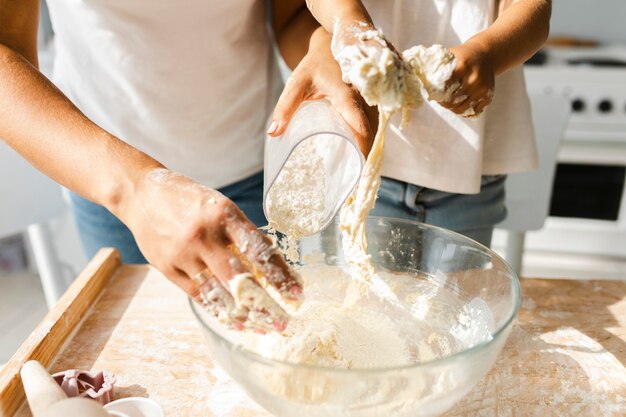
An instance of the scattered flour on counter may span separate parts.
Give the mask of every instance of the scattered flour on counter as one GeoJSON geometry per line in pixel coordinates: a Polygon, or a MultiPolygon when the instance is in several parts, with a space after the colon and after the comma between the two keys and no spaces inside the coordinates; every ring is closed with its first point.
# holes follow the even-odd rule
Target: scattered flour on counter
{"type": "MultiPolygon", "coordinates": [[[[489,373],[463,402],[465,406],[457,407],[449,414],[456,417],[467,415],[466,404],[480,404],[481,408],[471,409],[485,412],[493,410],[504,416],[527,415],[581,416],[626,416],[626,371],[615,353],[606,349],[610,346],[603,337],[598,337],[600,333],[589,333],[590,328],[583,325],[579,328],[567,326],[555,327],[555,320],[539,323],[533,319],[523,323],[518,323],[513,329],[493,371],[489,373]]],[[[532,309],[543,310],[546,306],[537,306],[533,304],[532,309]]],[[[531,311],[526,314],[537,314],[531,311]]],[[[570,319],[568,323],[576,323],[570,319]]]]}

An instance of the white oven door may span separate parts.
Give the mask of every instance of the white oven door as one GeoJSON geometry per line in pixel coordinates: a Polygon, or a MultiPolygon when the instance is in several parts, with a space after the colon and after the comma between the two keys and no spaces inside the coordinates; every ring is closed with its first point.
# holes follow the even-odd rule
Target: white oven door
{"type": "Polygon", "coordinates": [[[626,258],[626,195],[625,191],[626,169],[626,143],[573,141],[566,140],[559,151],[557,168],[554,184],[549,217],[543,230],[527,234],[527,249],[555,252],[575,253],[626,258]]]}

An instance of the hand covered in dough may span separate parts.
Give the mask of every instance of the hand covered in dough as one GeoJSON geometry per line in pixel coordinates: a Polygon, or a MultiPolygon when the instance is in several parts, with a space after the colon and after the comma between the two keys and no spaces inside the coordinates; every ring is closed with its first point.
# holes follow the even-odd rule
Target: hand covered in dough
{"type": "Polygon", "coordinates": [[[351,129],[362,153],[367,156],[371,149],[377,116],[377,110],[368,106],[355,88],[342,80],[341,70],[330,51],[331,36],[320,26],[312,35],[308,52],[296,67],[288,80],[275,108],[268,135],[275,137],[283,134],[294,113],[303,101],[310,100],[327,99],[343,118],[351,129]]]}
{"type": "Polygon", "coordinates": [[[468,42],[450,49],[456,60],[456,67],[447,83],[451,90],[451,96],[447,101],[439,103],[443,106],[460,115],[471,117],[480,115],[491,102],[494,94],[495,84],[495,71],[488,54],[479,47],[468,42]]]}
{"type": "Polygon", "coordinates": [[[402,57],[393,46],[383,35],[381,31],[363,22],[351,22],[347,24],[337,21],[334,28],[331,47],[333,55],[339,64],[341,69],[343,80],[356,88],[363,97],[366,103],[371,106],[378,106],[384,111],[394,112],[406,106],[406,83],[405,78],[408,68],[402,57]]]}
{"type": "Polygon", "coordinates": [[[302,289],[298,275],[292,272],[280,254],[276,252],[273,243],[252,224],[233,202],[220,193],[164,168],[159,168],[148,172],[135,188],[133,198],[122,206],[120,217],[133,233],[142,252],[148,261],[159,269],[165,276],[195,299],[205,304],[208,309],[221,319],[232,324],[237,328],[250,328],[260,331],[283,330],[287,323],[288,315],[264,288],[269,289],[284,301],[296,303],[300,300],[302,289]]]}

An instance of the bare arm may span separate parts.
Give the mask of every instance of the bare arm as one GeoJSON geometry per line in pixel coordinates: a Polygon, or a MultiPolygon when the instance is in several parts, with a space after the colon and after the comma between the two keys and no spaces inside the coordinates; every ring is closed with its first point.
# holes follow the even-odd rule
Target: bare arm
{"type": "Polygon", "coordinates": [[[495,77],[522,63],[536,52],[546,40],[549,32],[549,21],[551,13],[551,0],[502,0],[499,6],[499,14],[496,20],[490,27],[474,36],[463,44],[451,49],[457,60],[457,66],[450,81],[452,83],[458,82],[460,87],[448,102],[439,103],[458,114],[464,114],[470,109],[470,114],[479,115],[491,101],[494,93],[495,77]]]}
{"type": "Polygon", "coordinates": [[[551,13],[551,0],[502,0],[499,15],[494,23],[486,30],[474,36],[467,42],[485,50],[492,61],[496,75],[500,74],[511,68],[521,64],[533,55],[546,42],[549,32],[549,24],[551,13]]]}
{"type": "Polygon", "coordinates": [[[162,166],[156,161],[109,134],[86,118],[58,89],[37,70],[37,43],[38,0],[24,0],[18,1],[0,0],[0,79],[2,83],[0,90],[0,137],[39,169],[58,182],[91,200],[105,206],[115,213],[119,211],[119,206],[132,190],[133,184],[144,171],[162,166]]]}
{"type": "MultiPolygon", "coordinates": [[[[289,121],[300,104],[305,100],[328,99],[351,128],[362,152],[367,155],[371,146],[373,133],[371,120],[376,120],[375,110],[368,107],[356,89],[342,81],[341,71],[331,52],[331,36],[314,17],[303,0],[273,0],[273,28],[282,57],[293,72],[276,106],[273,117],[273,122],[267,134],[278,136],[283,133],[289,121]]],[[[329,27],[333,26],[333,16],[327,12],[322,17],[329,27]]],[[[310,7],[317,11],[316,3],[311,2],[310,7]]],[[[329,2],[323,2],[328,8],[329,2]]],[[[350,1],[337,3],[354,3],[350,1]]],[[[351,18],[345,17],[352,22],[351,18]]]]}
{"type": "Polygon", "coordinates": [[[37,50],[37,35],[39,6],[39,2],[34,0],[13,1],[7,0],[0,0],[0,44],[9,45],[13,46],[14,50],[28,60],[33,66],[38,67],[37,50]]]}
{"type": "Polygon", "coordinates": [[[312,35],[321,25],[316,21],[308,10],[304,0],[273,0],[273,16],[272,25],[279,51],[289,68],[293,70],[304,57],[308,51],[312,35]]]}
{"type": "Polygon", "coordinates": [[[258,311],[258,304],[234,306],[233,295],[228,292],[228,281],[238,274],[249,273],[251,268],[265,277],[287,301],[297,301],[301,292],[300,284],[290,271],[282,257],[274,253],[270,243],[231,201],[218,192],[168,170],[157,161],[110,134],[89,120],[48,80],[36,69],[37,59],[36,38],[39,0],[0,0],[0,138],[40,170],[58,182],[89,199],[106,207],[129,227],[145,257],[166,276],[192,296],[200,298],[199,289],[193,280],[202,282],[209,298],[205,299],[217,315],[225,313],[239,325],[268,330],[273,328],[282,329],[286,323],[284,313],[251,276],[243,282],[255,292],[256,300],[266,300],[275,308],[258,311]],[[254,310],[263,322],[248,320],[254,310]]]}
{"type": "Polygon", "coordinates": [[[361,22],[373,27],[372,19],[360,0],[308,0],[309,9],[315,18],[324,28],[327,32],[332,34],[334,30],[336,21],[341,25],[349,26],[357,22],[361,22]]]}

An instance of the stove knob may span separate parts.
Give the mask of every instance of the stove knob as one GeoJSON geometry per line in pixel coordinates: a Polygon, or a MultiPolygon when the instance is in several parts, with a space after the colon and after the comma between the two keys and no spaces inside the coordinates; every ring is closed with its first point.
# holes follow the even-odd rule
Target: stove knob
{"type": "Polygon", "coordinates": [[[572,100],[571,105],[572,111],[575,112],[580,112],[584,111],[585,107],[585,102],[584,100],[580,98],[575,98],[577,99],[572,100]]]}
{"type": "Polygon", "coordinates": [[[613,109],[613,104],[611,100],[605,99],[598,103],[598,110],[602,113],[608,113],[612,111],[613,109]]]}

